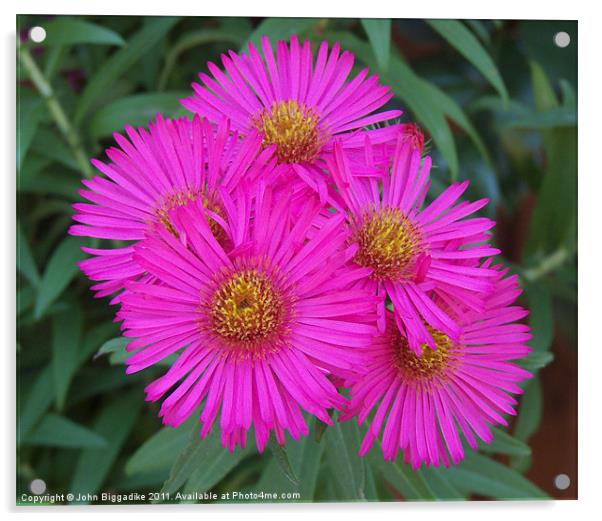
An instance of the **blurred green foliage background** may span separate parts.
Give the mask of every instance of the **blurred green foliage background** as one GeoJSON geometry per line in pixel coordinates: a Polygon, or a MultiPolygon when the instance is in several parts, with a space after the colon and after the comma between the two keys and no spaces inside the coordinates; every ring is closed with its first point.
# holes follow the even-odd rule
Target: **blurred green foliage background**
{"type": "Polygon", "coordinates": [[[544,497],[546,493],[576,497],[575,484],[563,495],[551,487],[552,479],[538,471],[538,464],[564,453],[564,461],[576,468],[576,312],[577,247],[576,242],[577,127],[576,114],[577,22],[505,21],[103,17],[29,16],[18,16],[17,55],[17,318],[18,324],[17,493],[26,492],[33,478],[43,478],[51,492],[208,491],[298,491],[304,501],[544,497]],[[317,44],[322,40],[336,41],[356,54],[356,69],[368,65],[396,94],[390,105],[404,109],[403,121],[417,121],[426,132],[435,166],[430,196],[434,196],[454,179],[471,179],[468,198],[490,197],[491,203],[484,212],[498,220],[493,241],[504,250],[504,259],[521,277],[534,335],[533,352],[523,364],[536,373],[560,356],[543,374],[527,383],[518,416],[507,430],[497,430],[494,443],[452,469],[424,469],[414,474],[403,462],[385,464],[375,449],[367,459],[356,458],[361,432],[350,422],[325,430],[313,423],[309,439],[258,455],[251,447],[232,455],[219,448],[216,437],[200,443],[194,418],[177,430],[162,429],[157,415],[158,405],[143,402],[143,387],[163,370],[159,366],[126,378],[122,364],[124,344],[107,301],[94,299],[75,263],[84,257],[79,247],[102,242],[66,236],[81,179],[95,175],[88,159],[99,156],[125,124],[143,125],[159,111],[166,116],[185,115],[177,100],[187,93],[198,72],[228,49],[239,50],[265,33],[274,40],[288,37],[293,31],[317,44]],[[546,445],[533,445],[549,400],[556,400],[556,422],[566,436],[546,445]],[[28,30],[37,24],[46,28],[47,39],[39,45],[28,40],[28,30]],[[568,31],[572,43],[565,49],[553,45],[554,33],[568,31]],[[555,381],[546,381],[546,372],[557,367],[555,381]]]}

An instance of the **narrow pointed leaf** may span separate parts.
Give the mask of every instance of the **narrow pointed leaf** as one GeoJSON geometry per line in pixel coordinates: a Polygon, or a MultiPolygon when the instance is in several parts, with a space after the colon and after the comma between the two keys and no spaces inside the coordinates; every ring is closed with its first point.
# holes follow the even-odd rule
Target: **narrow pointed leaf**
{"type": "Polygon", "coordinates": [[[358,426],[355,421],[339,423],[335,415],[333,426],[327,429],[324,440],[327,444],[326,456],[331,466],[335,471],[334,476],[341,497],[349,499],[365,499],[365,462],[358,455],[361,440],[358,426]]]}
{"type": "Polygon", "coordinates": [[[186,115],[186,111],[180,104],[179,100],[189,94],[188,92],[176,92],[150,93],[137,94],[121,98],[97,110],[88,125],[90,136],[94,139],[110,136],[115,132],[122,132],[125,126],[145,126],[149,121],[154,120],[158,113],[170,118],[186,115]]]}
{"type": "Polygon", "coordinates": [[[447,470],[452,479],[462,483],[462,487],[468,489],[473,493],[496,499],[548,499],[547,494],[516,471],[498,462],[477,453],[469,452],[465,456],[465,460],[458,465],[447,470]]]}
{"type": "Polygon", "coordinates": [[[107,443],[103,437],[83,426],[79,425],[72,421],[66,418],[53,413],[49,413],[42,419],[40,423],[27,437],[24,442],[28,444],[52,447],[77,448],[99,448],[106,447],[107,443]]]}
{"type": "Polygon", "coordinates": [[[69,284],[79,269],[77,263],[85,258],[85,253],[81,251],[82,239],[77,237],[66,237],[59,245],[52,254],[48,262],[40,283],[35,310],[35,314],[36,318],[40,318],[47,309],[69,284]]]}
{"type": "Polygon", "coordinates": [[[143,26],[128,42],[126,46],[114,53],[94,74],[87,84],[76,105],[74,121],[78,124],[87,113],[98,98],[117,80],[127,71],[151,48],[164,37],[180,18],[175,17],[158,17],[143,26]]]}
{"type": "Polygon", "coordinates": [[[532,453],[530,447],[520,440],[512,436],[503,430],[492,426],[491,430],[494,436],[494,439],[490,444],[480,443],[480,447],[483,452],[488,452],[498,454],[505,454],[515,456],[528,456],[532,453]]]}
{"type": "Polygon", "coordinates": [[[449,478],[444,467],[429,467],[421,470],[422,473],[428,485],[437,499],[448,500],[465,500],[466,496],[461,492],[458,489],[455,483],[451,480],[449,478]]]}
{"type": "Polygon", "coordinates": [[[529,324],[532,329],[533,337],[529,343],[532,348],[536,351],[546,351],[551,347],[554,335],[554,319],[552,303],[552,297],[549,289],[542,283],[533,282],[526,285],[525,292],[528,301],[529,315],[529,324]]]}
{"type": "MultiPolygon", "coordinates": [[[[69,490],[76,497],[80,494],[93,494],[101,488],[137,418],[139,409],[143,402],[142,393],[138,390],[124,395],[118,400],[114,400],[101,411],[93,425],[93,431],[107,440],[107,446],[102,448],[89,448],[82,451],[76,465],[69,490]]],[[[87,501],[77,503],[89,503],[87,501]]]]}
{"type": "Polygon", "coordinates": [[[246,457],[253,452],[251,446],[244,449],[237,449],[234,453],[230,453],[227,449],[223,449],[216,453],[207,464],[193,472],[187,482],[184,488],[184,493],[198,492],[200,493],[208,491],[218,483],[246,457]]]}
{"type": "Polygon", "coordinates": [[[268,445],[274,457],[283,473],[293,486],[297,487],[299,483],[299,479],[296,474],[291,465],[285,448],[276,442],[272,439],[269,439],[268,445]]]}
{"type": "Polygon", "coordinates": [[[234,453],[230,453],[221,445],[219,429],[214,427],[209,435],[204,439],[200,439],[198,426],[190,432],[188,443],[175,459],[168,478],[163,485],[162,492],[173,494],[182,487],[192,475],[198,472],[204,473],[206,482],[214,480],[216,482],[223,477],[222,473],[224,468],[223,458],[238,461],[250,453],[249,447],[246,452],[238,447],[234,453]]]}
{"type": "MultiPolygon", "coordinates": [[[[54,396],[52,370],[50,365],[37,374],[35,378],[35,382],[32,388],[28,390],[28,394],[25,400],[19,400],[17,406],[19,412],[17,424],[17,442],[23,440],[38,421],[44,414],[50,405],[54,396]]],[[[18,391],[17,396],[22,398],[24,390],[18,385],[18,391]]]]}
{"type": "Polygon", "coordinates": [[[63,408],[69,387],[74,374],[79,364],[79,352],[81,345],[83,327],[81,311],[79,305],[73,305],[60,312],[55,313],[52,318],[52,361],[54,385],[56,396],[56,403],[59,410],[63,408]]]}
{"type": "Polygon", "coordinates": [[[406,500],[431,500],[436,499],[435,493],[430,487],[421,470],[416,471],[412,470],[411,466],[403,462],[401,459],[395,462],[383,460],[381,451],[375,446],[370,453],[370,458],[373,467],[378,468],[381,475],[392,487],[399,491],[406,500]]]}
{"type": "Polygon", "coordinates": [[[520,366],[532,372],[543,368],[550,364],[554,359],[554,353],[547,351],[533,351],[526,357],[518,362],[520,366]]]}
{"type": "Polygon", "coordinates": [[[186,422],[177,428],[163,427],[141,445],[131,457],[126,464],[125,469],[126,474],[131,476],[170,468],[178,454],[184,449],[190,438],[191,432],[197,423],[196,417],[192,416],[186,422]]]}
{"type": "Polygon", "coordinates": [[[460,21],[456,20],[433,19],[425,21],[455,48],[480,71],[498,92],[505,103],[508,99],[508,93],[500,74],[494,62],[491,58],[488,53],[478,40],[460,21]]]}
{"type": "MultiPolygon", "coordinates": [[[[513,433],[515,438],[527,443],[532,435],[536,433],[540,425],[543,413],[543,393],[541,384],[539,379],[535,378],[528,383],[521,398],[520,405],[513,433]]],[[[530,464],[530,457],[526,456],[519,456],[511,458],[511,466],[517,470],[523,472],[527,470],[530,464]]]]}
{"type": "MultiPolygon", "coordinates": [[[[573,249],[576,235],[577,203],[577,130],[575,126],[546,129],[543,134],[547,165],[534,209],[529,229],[529,234],[524,253],[527,258],[549,255],[561,248],[573,249]]],[[[536,63],[532,63],[531,68],[534,97],[537,110],[542,111],[553,109],[559,105],[556,95],[542,68],[536,63]]]]}
{"type": "Polygon", "coordinates": [[[17,142],[16,154],[17,170],[20,170],[29,148],[34,138],[37,131],[42,112],[42,99],[36,96],[23,94],[23,89],[18,89],[17,94],[17,132],[16,136],[17,142]]]}
{"type": "Polygon", "coordinates": [[[58,18],[58,19],[45,23],[46,37],[43,45],[54,46],[58,46],[78,44],[97,44],[123,46],[125,42],[119,34],[105,27],[83,20],[58,18]]]}
{"type": "Polygon", "coordinates": [[[310,501],[315,499],[317,480],[326,443],[317,443],[314,436],[316,429],[316,425],[321,424],[317,419],[309,417],[307,423],[310,434],[298,440],[290,440],[286,442],[286,454],[292,471],[297,478],[296,483],[286,477],[281,464],[277,462],[275,457],[270,460],[262,473],[261,477],[254,490],[268,490],[283,494],[298,493],[300,501],[310,501]]]}
{"type": "Polygon", "coordinates": [[[17,268],[28,281],[34,286],[38,286],[40,281],[40,275],[34,258],[33,257],[29,244],[25,235],[19,222],[17,220],[17,268]]]}
{"type": "Polygon", "coordinates": [[[381,71],[385,71],[388,69],[390,57],[391,31],[391,19],[362,19],[361,23],[367,35],[373,50],[378,66],[381,71]]]}

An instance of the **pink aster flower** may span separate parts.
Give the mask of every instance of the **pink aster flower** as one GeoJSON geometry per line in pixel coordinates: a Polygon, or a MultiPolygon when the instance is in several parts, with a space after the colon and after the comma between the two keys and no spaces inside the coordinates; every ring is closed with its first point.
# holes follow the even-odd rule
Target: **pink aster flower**
{"type": "MultiPolygon", "coordinates": [[[[484,243],[489,237],[487,231],[496,224],[488,218],[466,218],[484,206],[488,200],[482,199],[475,202],[457,202],[467,187],[469,182],[454,183],[430,204],[425,205],[424,201],[429,185],[430,157],[421,158],[422,141],[417,141],[412,134],[402,133],[398,139],[391,169],[385,168],[380,176],[364,176],[357,173],[345,156],[343,147],[335,143],[335,153],[328,163],[344,204],[342,209],[348,212],[352,243],[359,246],[353,261],[358,265],[370,268],[371,273],[361,284],[381,296],[379,325],[380,331],[384,329],[385,296],[389,297],[394,307],[397,326],[407,337],[411,348],[419,354],[423,343],[435,348],[435,341],[429,332],[427,325],[444,333],[455,340],[459,333],[459,325],[433,300],[432,295],[463,301],[477,311],[481,309],[483,297],[491,290],[494,271],[484,267],[459,264],[457,260],[476,259],[498,254],[498,250],[484,243]]],[[[366,140],[366,153],[368,164],[373,164],[370,143],[366,140]]]]}
{"type": "Polygon", "coordinates": [[[321,208],[316,196],[307,197],[302,209],[294,208],[289,192],[276,195],[273,188],[260,181],[254,190],[238,190],[233,198],[224,197],[225,218],[218,221],[233,245],[228,254],[212,234],[206,210],[198,202],[172,210],[168,215],[177,235],[160,225],[135,247],[135,259],[159,284],[128,283],[119,314],[125,336],[135,338],[126,349],[136,352],[127,361],[129,373],[139,371],[178,351],[179,356],[168,372],[146,388],[147,400],[156,401],[168,394],[159,412],[165,424],[177,427],[201,405],[201,438],[209,433],[219,412],[223,445],[233,451],[235,444],[244,446],[248,429],[253,425],[258,449],[263,450],[272,430],[281,445],[286,431],[295,439],[308,434],[301,408],[331,425],[328,408],[342,409],[345,401],[329,378],[330,373],[346,375],[361,361],[361,349],[368,347],[375,333],[375,298],[360,288],[353,289],[349,286],[369,270],[347,265],[355,247],[347,247],[342,215],[332,215],[310,239],[307,234],[321,208]]]}
{"type": "Polygon", "coordinates": [[[314,61],[309,40],[301,44],[293,34],[289,45],[283,41],[277,42],[276,55],[267,37],[262,38],[261,53],[249,42],[248,54],[238,54],[233,51],[221,57],[224,70],[210,62],[208,68],[211,75],[199,73],[202,84],[193,84],[194,95],[181,101],[191,111],[215,121],[228,117],[233,127],[245,136],[257,130],[262,133],[264,146],[276,144],[276,154],[280,163],[290,165],[294,172],[325,199],[329,180],[325,178],[323,158],[331,152],[334,138],[338,139],[352,157],[363,157],[364,136],[369,135],[374,146],[383,145],[379,149],[379,159],[386,160],[390,147],[386,148],[398,131],[396,125],[372,130],[361,130],[367,126],[387,121],[400,115],[399,109],[374,113],[394,96],[389,87],[379,85],[377,76],[368,76],[368,69],[363,69],[353,80],[348,80],[354,61],[354,55],[347,51],[341,53],[339,44],[335,43],[329,52],[327,41],[321,44],[314,61]]]}
{"type": "Polygon", "coordinates": [[[124,246],[104,249],[83,248],[92,258],[81,262],[80,267],[91,280],[101,282],[93,287],[99,297],[111,294],[123,288],[124,281],[142,276],[144,271],[133,259],[132,241],[139,241],[154,223],[160,222],[172,230],[168,215],[171,209],[198,199],[208,208],[218,215],[222,213],[219,191],[232,192],[242,179],[255,179],[262,175],[269,175],[275,164],[275,159],[271,159],[272,150],[261,151],[261,136],[253,131],[242,143],[235,132],[231,132],[227,121],[217,128],[196,116],[192,122],[185,118],[170,120],[158,115],[155,123],[149,123],[149,129],[125,127],[128,139],[118,134],[113,135],[119,147],[110,147],[106,153],[112,163],[106,164],[94,159],[92,163],[103,175],[83,182],[87,189],[79,192],[90,203],[79,203],[72,205],[77,212],[72,218],[79,223],[70,227],[69,234],[126,242],[124,246]]]}
{"type": "Polygon", "coordinates": [[[479,314],[457,303],[450,313],[459,313],[458,321],[461,326],[459,341],[453,341],[441,331],[431,330],[437,349],[433,350],[425,345],[419,357],[410,349],[406,338],[397,328],[390,313],[386,332],[375,340],[367,356],[371,359],[366,365],[367,372],[351,381],[351,405],[345,419],[356,416],[361,424],[373,409],[375,414],[361,445],[359,454],[364,456],[382,431],[382,449],[385,460],[395,460],[399,450],[403,451],[405,461],[416,469],[423,463],[434,466],[456,464],[465,457],[460,432],[471,448],[477,449],[477,437],[489,444],[493,438],[489,425],[508,425],[502,414],[515,415],[516,400],[509,393],[519,394],[523,391],[517,384],[532,375],[512,362],[526,356],[531,350],[525,343],[531,338],[528,325],[515,322],[527,316],[527,311],[512,304],[521,292],[515,275],[504,278],[506,271],[496,267],[495,289],[488,298],[485,310],[479,314]]]}

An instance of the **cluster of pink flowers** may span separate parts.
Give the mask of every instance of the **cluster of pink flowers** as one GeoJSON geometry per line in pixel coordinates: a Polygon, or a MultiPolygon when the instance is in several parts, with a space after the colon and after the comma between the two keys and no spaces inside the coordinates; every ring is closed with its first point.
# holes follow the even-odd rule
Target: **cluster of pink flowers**
{"type": "Polygon", "coordinates": [[[365,69],[350,80],[354,55],[323,42],[313,54],[310,42],[294,37],[273,47],[264,36],[260,50],[249,44],[247,53],[221,55],[222,67],[210,63],[184,104],[194,115],[172,121],[159,116],[145,128],[125,128],[127,136],[115,135],[117,146],[107,150],[108,162],[92,161],[102,174],[86,182],[80,195],[89,202],[76,204],[71,234],[112,240],[105,249],[85,249],[92,256],[80,264],[99,296],[112,295],[124,336],[130,338],[127,373],[140,371],[173,354],[178,357],[165,374],[146,387],[147,401],[163,400],[160,413],[164,423],[175,428],[200,408],[201,437],[219,427],[224,447],[244,446],[251,426],[260,453],[273,433],[278,443],[308,435],[307,414],[332,425],[331,412],[339,410],[338,421],[369,422],[359,453],[363,456],[379,438],[385,459],[395,459],[399,451],[412,466],[458,463],[464,455],[462,437],[470,447],[492,440],[491,425],[506,424],[505,414],[513,415],[520,382],[531,375],[513,362],[528,355],[529,327],[519,322],[528,312],[513,304],[520,293],[517,279],[491,260],[500,251],[487,244],[494,221],[473,215],[488,201],[459,201],[469,183],[454,183],[430,203],[426,203],[432,159],[424,154],[424,139],[416,124],[394,124],[400,110],[377,111],[392,98],[392,92],[365,69]]]}

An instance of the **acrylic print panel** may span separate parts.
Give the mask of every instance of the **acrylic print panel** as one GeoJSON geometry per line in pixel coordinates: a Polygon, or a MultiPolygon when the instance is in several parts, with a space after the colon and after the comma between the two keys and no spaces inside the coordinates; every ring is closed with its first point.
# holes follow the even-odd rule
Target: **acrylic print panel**
{"type": "Polygon", "coordinates": [[[479,500],[577,498],[576,357],[577,23],[571,21],[50,16],[17,16],[17,165],[18,311],[17,503],[21,505],[479,500]]]}

